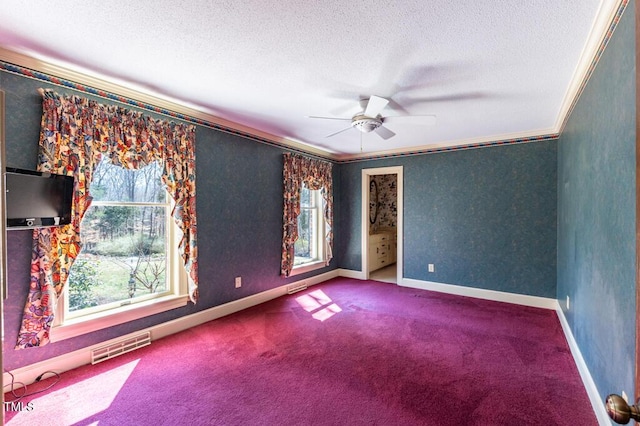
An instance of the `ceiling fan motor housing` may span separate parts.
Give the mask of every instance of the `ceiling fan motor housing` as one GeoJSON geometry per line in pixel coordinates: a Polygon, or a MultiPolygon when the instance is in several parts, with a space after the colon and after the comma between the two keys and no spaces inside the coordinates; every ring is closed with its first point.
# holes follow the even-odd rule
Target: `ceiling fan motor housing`
{"type": "Polygon", "coordinates": [[[382,125],[382,120],[380,116],[375,117],[369,117],[365,115],[361,114],[353,117],[351,125],[360,131],[364,133],[368,133],[373,131],[382,125]]]}

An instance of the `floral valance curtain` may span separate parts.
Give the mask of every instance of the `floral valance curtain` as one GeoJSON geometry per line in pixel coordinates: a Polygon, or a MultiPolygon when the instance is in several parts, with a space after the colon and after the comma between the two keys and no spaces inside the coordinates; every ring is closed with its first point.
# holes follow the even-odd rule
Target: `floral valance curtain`
{"type": "Polygon", "coordinates": [[[91,100],[75,96],[61,96],[49,90],[41,90],[43,102],[38,170],[75,176],[75,183],[71,223],[67,226],[34,229],[30,288],[16,348],[39,346],[48,343],[56,304],[67,280],[70,269],[81,248],[80,222],[91,203],[90,187],[94,172],[103,155],[108,156],[115,165],[131,169],[141,168],[156,160],[163,167],[162,180],[175,205],[172,215],[182,232],[179,248],[189,279],[189,296],[194,303],[198,297],[197,232],[195,194],[195,126],[157,120],[141,113],[116,106],[103,105],[91,100]]]}
{"type": "Polygon", "coordinates": [[[332,258],[333,238],[333,203],[332,180],[332,163],[292,153],[285,153],[283,173],[284,183],[283,243],[282,244],[281,275],[288,277],[292,270],[294,262],[294,249],[295,243],[298,238],[298,217],[300,213],[300,203],[301,191],[303,184],[310,190],[321,190],[325,223],[325,240],[326,264],[328,265],[332,258]]]}

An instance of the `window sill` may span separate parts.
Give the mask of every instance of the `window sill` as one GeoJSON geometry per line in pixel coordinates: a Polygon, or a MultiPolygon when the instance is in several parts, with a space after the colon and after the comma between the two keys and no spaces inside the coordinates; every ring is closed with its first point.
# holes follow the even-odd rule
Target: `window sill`
{"type": "Polygon", "coordinates": [[[172,295],[150,300],[133,305],[124,306],[114,310],[105,311],[80,318],[68,320],[63,324],[53,327],[51,334],[51,341],[55,342],[78,336],[98,330],[114,326],[184,306],[188,303],[188,295],[172,295]]]}
{"type": "Polygon", "coordinates": [[[289,276],[293,276],[301,274],[315,270],[320,269],[326,266],[326,262],[323,260],[318,260],[320,261],[311,262],[297,266],[294,266],[289,276]]]}

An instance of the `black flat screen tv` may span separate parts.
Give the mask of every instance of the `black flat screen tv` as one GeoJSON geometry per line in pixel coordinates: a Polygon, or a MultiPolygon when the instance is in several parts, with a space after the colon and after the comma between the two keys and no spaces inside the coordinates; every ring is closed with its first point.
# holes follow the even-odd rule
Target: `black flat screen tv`
{"type": "Polygon", "coordinates": [[[69,224],[71,220],[71,212],[74,184],[74,178],[70,176],[7,167],[5,175],[5,204],[7,229],[23,229],[41,227],[59,226],[69,224]]]}

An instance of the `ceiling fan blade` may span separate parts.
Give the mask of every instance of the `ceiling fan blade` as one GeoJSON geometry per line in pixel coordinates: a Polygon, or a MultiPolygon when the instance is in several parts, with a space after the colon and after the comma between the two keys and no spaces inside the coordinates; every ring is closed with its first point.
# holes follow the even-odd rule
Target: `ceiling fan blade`
{"type": "Polygon", "coordinates": [[[367,106],[363,114],[368,117],[376,117],[385,107],[389,102],[389,100],[374,95],[370,97],[367,106]]]}
{"type": "Polygon", "coordinates": [[[333,133],[326,136],[324,137],[327,138],[334,136],[338,134],[346,131],[352,129],[352,127],[351,126],[346,128],[333,133]]]}
{"type": "Polygon", "coordinates": [[[394,132],[383,126],[379,126],[379,127],[375,129],[375,132],[381,137],[385,140],[386,140],[396,135],[394,132]]]}
{"type": "Polygon", "coordinates": [[[307,118],[318,119],[333,120],[350,121],[353,119],[349,118],[333,117],[315,116],[307,116],[307,118]]]}
{"type": "Polygon", "coordinates": [[[384,123],[402,124],[423,125],[436,125],[436,115],[409,115],[407,116],[394,116],[384,117],[383,120],[384,123]]]}

